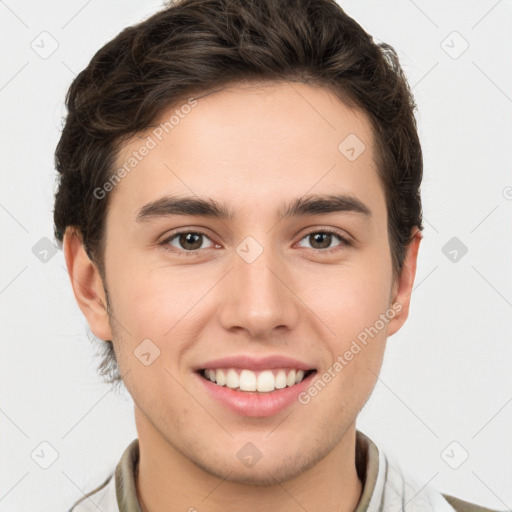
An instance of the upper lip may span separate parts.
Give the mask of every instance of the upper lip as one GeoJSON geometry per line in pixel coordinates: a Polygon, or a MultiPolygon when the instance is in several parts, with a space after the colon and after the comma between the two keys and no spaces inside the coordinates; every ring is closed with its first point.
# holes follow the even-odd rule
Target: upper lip
{"type": "Polygon", "coordinates": [[[300,369],[305,371],[315,369],[311,365],[290,357],[277,355],[257,358],[246,355],[233,356],[215,359],[196,367],[196,370],[226,368],[233,368],[253,370],[259,370],[285,368],[291,368],[300,369]]]}

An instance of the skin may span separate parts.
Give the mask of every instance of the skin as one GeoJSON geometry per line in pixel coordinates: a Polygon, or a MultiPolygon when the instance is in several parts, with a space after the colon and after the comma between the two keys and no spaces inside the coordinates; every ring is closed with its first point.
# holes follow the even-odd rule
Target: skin
{"type": "MultiPolygon", "coordinates": [[[[153,512],[175,510],[224,511],[230,508],[255,512],[272,510],[333,512],[354,511],[363,490],[355,469],[355,421],[374,388],[383,358],[387,338],[401,328],[407,317],[421,235],[417,231],[408,249],[404,267],[398,279],[393,280],[384,191],[377,175],[371,127],[364,113],[349,108],[325,88],[283,83],[237,85],[202,97],[188,115],[114,188],[106,221],[105,282],[85,253],[78,233],[69,228],[64,240],[65,256],[77,300],[95,336],[113,341],[123,380],[135,403],[135,415],[141,453],[137,487],[143,510],[153,512]],[[402,305],[401,311],[306,405],[296,402],[277,415],[261,418],[242,417],[224,408],[206,394],[192,370],[197,364],[228,355],[286,355],[310,363],[321,376],[358,336],[394,303],[402,305]],[[234,221],[194,216],[163,216],[139,222],[135,219],[142,206],[168,195],[189,195],[214,198],[236,212],[234,221]],[[371,210],[370,217],[353,212],[333,212],[278,220],[277,212],[284,204],[306,194],[343,194],[353,194],[371,210]],[[207,234],[193,256],[184,255],[190,245],[179,244],[179,236],[164,244],[178,228],[207,234]],[[337,147],[350,134],[355,134],[367,147],[355,161],[349,161],[337,147]],[[248,264],[235,250],[248,235],[254,238],[264,250],[254,262],[248,264]],[[146,367],[133,354],[143,339],[150,339],[160,350],[160,356],[146,367]],[[262,459],[249,469],[235,455],[249,441],[262,452],[262,459]],[[322,243],[307,235],[322,232],[322,228],[333,228],[352,242],[348,246],[335,236],[322,243]],[[104,287],[108,290],[111,316],[107,313],[104,287]],[[331,254],[321,253],[324,247],[336,250],[331,254]]],[[[120,166],[151,132],[132,140],[118,156],[120,166]]],[[[174,108],[161,117],[168,119],[174,108]]]]}

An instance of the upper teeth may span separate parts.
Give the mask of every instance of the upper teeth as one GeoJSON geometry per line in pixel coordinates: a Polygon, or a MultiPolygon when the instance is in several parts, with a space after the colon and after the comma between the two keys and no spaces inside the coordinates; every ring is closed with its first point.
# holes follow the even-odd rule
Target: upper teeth
{"type": "Polygon", "coordinates": [[[268,392],[294,385],[302,381],[304,377],[304,370],[288,369],[265,370],[260,372],[254,372],[248,369],[238,370],[232,368],[230,369],[204,369],[204,376],[218,385],[234,389],[238,388],[242,391],[251,391],[268,392]]]}

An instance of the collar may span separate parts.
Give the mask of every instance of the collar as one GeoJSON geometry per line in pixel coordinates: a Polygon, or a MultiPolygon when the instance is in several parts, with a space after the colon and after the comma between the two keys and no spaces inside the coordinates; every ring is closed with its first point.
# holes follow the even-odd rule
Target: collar
{"type": "MultiPolygon", "coordinates": [[[[354,512],[379,512],[385,510],[399,510],[403,512],[456,512],[443,495],[414,476],[404,474],[397,462],[378,448],[370,438],[360,431],[356,429],[356,469],[362,484],[362,494],[354,512]]],[[[96,512],[99,505],[103,512],[141,512],[135,485],[135,478],[139,457],[139,444],[136,438],[126,449],[111,478],[99,488],[91,492],[72,508],[72,512],[96,512]],[[95,497],[95,503],[89,498],[95,497]]]]}

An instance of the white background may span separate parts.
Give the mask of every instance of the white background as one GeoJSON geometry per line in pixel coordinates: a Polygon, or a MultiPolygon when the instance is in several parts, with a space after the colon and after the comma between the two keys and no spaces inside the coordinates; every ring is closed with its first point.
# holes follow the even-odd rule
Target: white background
{"type": "MultiPolygon", "coordinates": [[[[512,379],[511,375],[512,279],[512,148],[512,4],[509,0],[453,1],[386,1],[351,0],[340,3],[375,38],[395,46],[420,108],[417,115],[424,154],[425,174],[422,190],[425,227],[410,318],[401,332],[390,338],[382,372],[373,396],[361,415],[357,426],[423,482],[465,499],[503,510],[512,508],[512,379]],[[454,264],[441,250],[455,236],[469,248],[467,254],[454,264]],[[454,441],[447,452],[452,466],[461,461],[465,449],[470,457],[457,469],[450,468],[440,454],[454,441]]],[[[42,263],[31,250],[44,236],[52,240],[52,213],[55,182],[53,154],[59,135],[65,93],[75,74],[86,66],[94,52],[124,28],[159,10],[161,2],[83,0],[40,2],[9,0],[0,2],[0,34],[2,61],[0,68],[1,152],[0,216],[2,239],[0,274],[1,378],[0,426],[1,432],[0,509],[4,512],[65,510],[86,491],[101,483],[112,471],[126,445],[136,436],[130,397],[114,392],[96,376],[97,357],[83,318],[75,304],[61,251],[42,263]],[[44,60],[32,48],[31,43],[52,47],[45,30],[59,43],[55,52],[44,60]],[[48,469],[42,469],[30,456],[35,448],[39,463],[51,462],[52,450],[43,441],[49,443],[59,456],[48,469]]]]}

